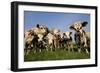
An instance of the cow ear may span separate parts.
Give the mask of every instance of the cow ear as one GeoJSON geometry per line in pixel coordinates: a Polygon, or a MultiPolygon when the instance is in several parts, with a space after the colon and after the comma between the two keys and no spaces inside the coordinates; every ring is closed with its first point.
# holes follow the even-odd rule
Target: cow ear
{"type": "Polygon", "coordinates": [[[62,34],[65,35],[65,33],[62,34]]]}
{"type": "Polygon", "coordinates": [[[68,28],[73,29],[74,29],[74,26],[73,25],[68,28]]]}
{"type": "Polygon", "coordinates": [[[83,28],[84,27],[89,23],[85,21],[85,22],[82,23],[83,28]]]}
{"type": "Polygon", "coordinates": [[[73,32],[70,32],[70,36],[72,33],[73,32]]]}
{"type": "Polygon", "coordinates": [[[39,24],[37,24],[36,27],[39,28],[39,24]]]}

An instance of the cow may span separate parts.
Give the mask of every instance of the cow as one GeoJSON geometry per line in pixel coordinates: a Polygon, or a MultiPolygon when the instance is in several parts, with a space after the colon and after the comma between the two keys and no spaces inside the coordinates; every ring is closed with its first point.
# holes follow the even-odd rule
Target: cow
{"type": "Polygon", "coordinates": [[[48,33],[46,37],[48,46],[48,49],[49,47],[52,52],[53,50],[56,46],[56,37],[52,34],[54,33],[48,33]]]}
{"type": "Polygon", "coordinates": [[[69,52],[72,51],[73,51],[73,40],[71,34],[72,36],[72,32],[65,32],[64,34],[66,37],[66,41],[65,39],[66,43],[66,46],[69,52]]]}
{"type": "MultiPolygon", "coordinates": [[[[88,55],[89,52],[87,46],[88,48],[88,44],[86,43],[91,42],[89,40],[91,39],[89,38],[88,37],[84,29],[82,28],[87,27],[85,26],[89,23],[85,21],[78,21],[80,22],[75,22],[74,24],[70,26],[70,30],[71,29],[75,31],[74,37],[76,44],[78,48],[78,50],[80,53],[83,49],[88,55]]],[[[89,35],[89,34],[88,33],[88,35],[89,35]]],[[[89,45],[89,47],[90,47],[90,46],[89,45]]]]}
{"type": "Polygon", "coordinates": [[[64,32],[60,32],[59,35],[60,35],[59,38],[59,44],[61,49],[62,49],[66,48],[66,44],[65,46],[67,38],[64,32]]]}
{"type": "Polygon", "coordinates": [[[60,35],[61,31],[58,29],[53,29],[53,34],[56,38],[55,41],[55,45],[54,43],[55,47],[56,48],[60,48],[61,46],[60,41],[61,43],[61,33],[60,35]]]}
{"type": "Polygon", "coordinates": [[[44,39],[47,34],[48,34],[49,30],[47,27],[41,24],[37,24],[35,28],[32,28],[32,31],[38,36],[37,49],[37,51],[38,49],[40,53],[44,48],[46,48],[47,44],[45,43],[45,39],[44,39]]]}
{"type": "Polygon", "coordinates": [[[24,45],[25,48],[24,49],[26,53],[27,56],[31,51],[33,48],[34,47],[36,47],[37,40],[38,38],[34,33],[32,30],[29,30],[25,32],[24,36],[24,40],[25,44],[24,42],[25,46],[24,45]]]}
{"type": "Polygon", "coordinates": [[[46,44],[44,42],[44,38],[48,33],[48,28],[45,26],[38,24],[37,23],[36,27],[30,28],[30,30],[27,30],[24,35],[25,45],[25,50],[27,53],[28,55],[29,51],[30,53],[33,48],[34,48],[35,51],[34,52],[40,51],[41,53],[41,51],[45,46],[46,44]]]}

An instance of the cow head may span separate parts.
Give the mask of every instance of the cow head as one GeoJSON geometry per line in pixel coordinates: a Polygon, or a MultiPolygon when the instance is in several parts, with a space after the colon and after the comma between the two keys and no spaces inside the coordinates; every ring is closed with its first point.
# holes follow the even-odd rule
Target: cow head
{"type": "Polygon", "coordinates": [[[43,25],[39,24],[38,23],[34,29],[33,28],[34,33],[38,36],[38,42],[42,42],[43,41],[45,36],[47,35],[49,31],[47,27],[43,25]]]}
{"type": "Polygon", "coordinates": [[[54,35],[59,36],[60,32],[60,30],[58,29],[53,29],[52,32],[54,35]]]}
{"type": "Polygon", "coordinates": [[[85,21],[83,22],[78,22],[74,23],[71,27],[70,25],[70,29],[72,29],[76,31],[79,31],[89,23],[85,21]]]}
{"type": "Polygon", "coordinates": [[[48,33],[49,31],[47,27],[43,25],[37,24],[36,26],[36,30],[35,28],[34,30],[37,35],[40,34],[44,35],[48,33]]]}
{"type": "Polygon", "coordinates": [[[72,32],[65,32],[65,33],[66,36],[69,40],[72,34],[72,32]]]}

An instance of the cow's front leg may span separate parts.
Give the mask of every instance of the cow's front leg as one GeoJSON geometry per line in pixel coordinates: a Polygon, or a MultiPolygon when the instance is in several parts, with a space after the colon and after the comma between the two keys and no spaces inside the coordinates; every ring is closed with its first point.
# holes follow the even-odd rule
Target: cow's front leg
{"type": "Polygon", "coordinates": [[[39,52],[41,53],[42,51],[43,50],[39,48],[39,52]]]}
{"type": "Polygon", "coordinates": [[[78,47],[78,52],[81,53],[81,49],[82,49],[80,45],[78,47]]]}
{"type": "Polygon", "coordinates": [[[73,46],[73,44],[71,44],[70,46],[72,53],[74,51],[73,46]]]}
{"type": "Polygon", "coordinates": [[[89,54],[89,53],[88,49],[85,49],[87,54],[89,54]]]}

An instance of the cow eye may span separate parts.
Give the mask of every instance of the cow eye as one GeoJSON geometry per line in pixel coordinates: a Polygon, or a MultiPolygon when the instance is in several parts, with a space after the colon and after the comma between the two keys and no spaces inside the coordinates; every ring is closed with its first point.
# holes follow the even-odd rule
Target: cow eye
{"type": "Polygon", "coordinates": [[[41,29],[43,29],[42,27],[41,29]]]}

